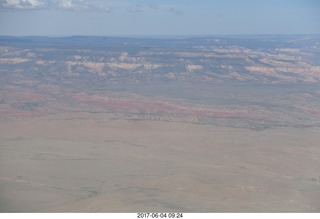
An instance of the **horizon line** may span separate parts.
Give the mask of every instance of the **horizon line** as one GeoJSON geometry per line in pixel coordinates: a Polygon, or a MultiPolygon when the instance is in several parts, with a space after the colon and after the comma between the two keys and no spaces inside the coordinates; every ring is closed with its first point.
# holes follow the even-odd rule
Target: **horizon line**
{"type": "Polygon", "coordinates": [[[171,34],[123,34],[97,35],[76,34],[56,35],[10,35],[8,34],[4,35],[0,34],[0,37],[50,37],[54,38],[71,37],[117,37],[122,38],[120,37],[127,38],[154,38],[158,37],[163,38],[170,38],[191,37],[205,37],[226,36],[293,36],[306,35],[313,36],[320,35],[320,33],[264,33],[260,34],[254,33],[250,33],[252,34],[171,34]]]}

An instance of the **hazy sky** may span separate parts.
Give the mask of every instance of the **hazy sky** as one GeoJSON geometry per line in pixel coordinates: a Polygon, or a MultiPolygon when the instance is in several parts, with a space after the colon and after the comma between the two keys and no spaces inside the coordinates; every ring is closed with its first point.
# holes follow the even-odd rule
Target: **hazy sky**
{"type": "Polygon", "coordinates": [[[0,35],[202,35],[225,34],[289,34],[320,33],[320,0],[314,0],[92,0],[88,1],[82,0],[0,0],[0,35]]]}

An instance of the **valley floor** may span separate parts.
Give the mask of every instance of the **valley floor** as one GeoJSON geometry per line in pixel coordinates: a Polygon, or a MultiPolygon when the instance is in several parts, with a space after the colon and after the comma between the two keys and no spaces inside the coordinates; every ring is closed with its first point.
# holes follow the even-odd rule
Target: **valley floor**
{"type": "Polygon", "coordinates": [[[140,120],[116,120],[106,114],[103,118],[87,113],[79,113],[79,120],[76,114],[63,114],[9,121],[1,121],[0,127],[0,212],[217,212],[320,212],[320,130],[316,128],[281,128],[258,131],[239,128],[227,128],[187,123],[140,120]]]}

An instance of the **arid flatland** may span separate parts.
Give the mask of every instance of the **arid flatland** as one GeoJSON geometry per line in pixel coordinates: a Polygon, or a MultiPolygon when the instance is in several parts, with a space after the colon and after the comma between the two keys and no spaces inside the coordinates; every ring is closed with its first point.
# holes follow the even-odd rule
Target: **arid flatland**
{"type": "Polygon", "coordinates": [[[320,212],[320,70],[318,36],[297,36],[225,37],[216,37],[162,40],[148,39],[81,37],[59,38],[28,38],[0,37],[0,212],[320,212]]]}

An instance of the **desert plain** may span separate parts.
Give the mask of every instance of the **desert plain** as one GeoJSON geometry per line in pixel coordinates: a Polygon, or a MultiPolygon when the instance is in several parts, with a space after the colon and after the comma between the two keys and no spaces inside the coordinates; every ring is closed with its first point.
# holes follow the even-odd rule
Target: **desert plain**
{"type": "Polygon", "coordinates": [[[209,125],[201,125],[178,122],[113,120],[106,118],[102,120],[79,120],[79,118],[92,116],[84,113],[45,118],[1,123],[1,149],[0,208],[2,212],[153,212],[319,212],[320,182],[319,168],[320,162],[319,129],[303,130],[292,128],[282,128],[255,132],[243,129],[214,127],[209,125]],[[70,117],[78,120],[64,120],[63,116],[70,117]]]}
{"type": "Polygon", "coordinates": [[[44,38],[0,37],[1,54],[0,67],[0,212],[224,212],[320,212],[320,77],[318,36],[285,36],[235,37],[231,36],[226,38],[217,37],[162,40],[149,39],[76,37],[66,38],[44,38]]]}

